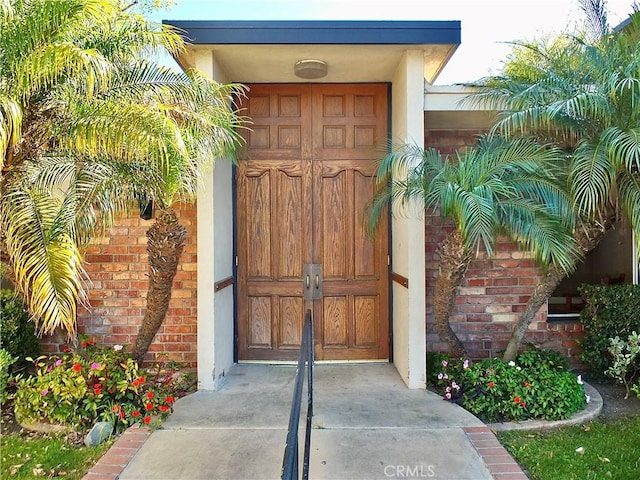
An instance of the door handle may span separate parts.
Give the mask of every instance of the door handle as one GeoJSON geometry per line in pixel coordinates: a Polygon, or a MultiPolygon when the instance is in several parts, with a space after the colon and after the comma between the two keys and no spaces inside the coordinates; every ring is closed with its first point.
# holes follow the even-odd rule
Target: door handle
{"type": "Polygon", "coordinates": [[[322,291],[323,287],[322,276],[322,268],[320,264],[305,264],[303,268],[303,296],[305,301],[318,300],[322,300],[322,291]],[[313,278],[313,288],[311,288],[312,276],[313,278]]]}

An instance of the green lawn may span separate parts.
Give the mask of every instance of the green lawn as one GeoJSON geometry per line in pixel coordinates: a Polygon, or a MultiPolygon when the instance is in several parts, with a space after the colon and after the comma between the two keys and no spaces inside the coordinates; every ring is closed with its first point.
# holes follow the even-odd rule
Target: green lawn
{"type": "Polygon", "coordinates": [[[636,480],[640,479],[640,414],[605,422],[595,421],[585,425],[540,432],[502,432],[498,434],[500,441],[526,471],[531,480],[593,480],[597,479],[636,480]],[[575,451],[582,448],[583,452],[575,451]]]}
{"type": "Polygon", "coordinates": [[[27,438],[22,434],[14,434],[3,435],[0,439],[0,453],[1,457],[0,478],[5,479],[27,480],[41,477],[48,478],[52,477],[71,480],[81,479],[114,442],[108,441],[99,446],[91,448],[83,446],[69,445],[64,438],[55,436],[36,438],[27,438]]]}

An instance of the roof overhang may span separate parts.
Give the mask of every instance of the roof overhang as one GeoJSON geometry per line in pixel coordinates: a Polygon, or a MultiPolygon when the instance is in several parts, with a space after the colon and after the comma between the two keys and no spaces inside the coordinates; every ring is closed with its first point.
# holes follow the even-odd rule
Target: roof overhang
{"type": "Polygon", "coordinates": [[[329,67],[327,76],[321,79],[322,83],[343,82],[390,82],[405,51],[410,50],[422,50],[424,55],[424,72],[426,80],[432,83],[460,43],[460,21],[178,21],[166,20],[162,22],[180,30],[189,44],[187,51],[177,59],[183,68],[194,67],[196,56],[201,52],[213,52],[216,61],[226,73],[230,81],[246,83],[283,83],[304,81],[294,75],[294,64],[301,59],[313,59],[325,61],[329,67]]]}

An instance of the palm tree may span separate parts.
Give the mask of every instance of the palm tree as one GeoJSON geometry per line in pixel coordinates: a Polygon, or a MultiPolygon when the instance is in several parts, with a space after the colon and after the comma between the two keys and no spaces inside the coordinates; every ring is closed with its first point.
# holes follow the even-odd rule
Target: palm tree
{"type": "Polygon", "coordinates": [[[373,201],[370,225],[374,225],[390,199],[395,212],[414,198],[424,203],[426,209],[451,220],[454,229],[439,247],[440,261],[434,296],[434,322],[440,338],[448,343],[453,354],[461,357],[467,355],[464,346],[452,329],[449,322],[457,290],[472,259],[482,251],[491,256],[494,252],[496,240],[499,235],[506,235],[524,249],[529,250],[542,265],[552,265],[564,270],[572,267],[571,256],[574,252],[570,235],[573,217],[566,198],[554,175],[558,173],[557,158],[562,155],[556,148],[546,147],[525,139],[505,142],[499,137],[481,138],[477,146],[452,158],[443,157],[434,149],[424,150],[416,146],[406,146],[387,155],[380,164],[377,177],[380,186],[379,193],[373,201]]]}
{"type": "MultiPolygon", "coordinates": [[[[62,326],[74,338],[76,303],[83,298],[82,248],[97,229],[104,229],[118,213],[128,210],[142,193],[169,211],[174,201],[194,198],[200,176],[214,159],[233,149],[239,138],[235,130],[243,121],[232,108],[232,97],[243,92],[239,85],[219,85],[194,72],[175,72],[150,60],[160,49],[176,54],[185,46],[180,35],[165,26],[153,24],[138,15],[124,12],[118,0],[66,0],[62,2],[43,0],[0,0],[0,149],[3,155],[0,182],[0,250],[3,265],[18,291],[23,295],[40,333],[49,333],[62,326]]],[[[149,310],[163,312],[153,302],[168,301],[167,295],[162,298],[149,294],[149,310]]],[[[152,277],[150,289],[156,288],[152,277]]]]}
{"type": "MultiPolygon", "coordinates": [[[[493,130],[507,136],[535,134],[546,141],[552,141],[564,147],[571,159],[567,167],[567,186],[578,219],[575,234],[581,253],[574,258],[575,264],[600,243],[608,230],[621,220],[621,211],[638,239],[640,232],[640,86],[640,13],[636,9],[625,28],[613,34],[607,27],[603,0],[585,0],[582,5],[588,15],[588,37],[562,37],[551,42],[520,43],[516,47],[501,76],[485,79],[474,85],[480,90],[471,97],[473,101],[503,111],[493,130]]],[[[534,316],[565,277],[566,272],[551,268],[544,277],[519,318],[504,356],[505,361],[513,359],[534,316]]]]}

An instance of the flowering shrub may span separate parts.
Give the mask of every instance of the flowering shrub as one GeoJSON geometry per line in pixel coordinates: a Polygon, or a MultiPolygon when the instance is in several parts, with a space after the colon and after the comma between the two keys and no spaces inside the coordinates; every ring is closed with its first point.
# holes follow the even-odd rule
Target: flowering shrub
{"type": "Polygon", "coordinates": [[[92,342],[82,342],[82,350],[51,357],[41,356],[32,361],[36,368],[36,375],[18,379],[15,397],[15,412],[18,419],[25,422],[47,421],[51,423],[71,425],[80,428],[89,426],[96,421],[111,421],[115,426],[116,431],[120,431],[133,424],[156,426],[170,414],[175,400],[171,390],[154,378],[149,378],[123,350],[122,346],[117,345],[112,348],[98,347],[92,342]]]}
{"type": "Polygon", "coordinates": [[[640,397],[640,383],[633,388],[633,383],[640,372],[640,335],[634,331],[628,337],[626,341],[617,336],[610,339],[610,343],[609,352],[613,358],[613,364],[605,373],[613,378],[618,382],[624,384],[626,391],[625,400],[629,397],[631,390],[640,397]]]}
{"type": "Polygon", "coordinates": [[[568,371],[564,359],[557,353],[544,350],[531,350],[521,354],[515,361],[506,363],[497,358],[489,359],[473,364],[466,360],[458,362],[441,357],[438,369],[430,371],[430,378],[437,391],[447,400],[456,402],[484,421],[517,421],[534,418],[552,420],[568,418],[572,414],[584,408],[587,400],[581,379],[568,371]]]}

